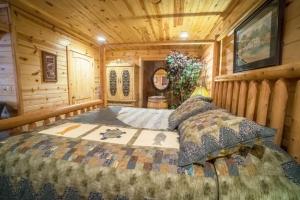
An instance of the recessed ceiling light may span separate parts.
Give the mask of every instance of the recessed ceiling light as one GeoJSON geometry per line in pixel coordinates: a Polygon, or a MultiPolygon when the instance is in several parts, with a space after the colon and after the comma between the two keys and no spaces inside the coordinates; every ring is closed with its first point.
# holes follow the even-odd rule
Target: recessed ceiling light
{"type": "Polygon", "coordinates": [[[189,35],[187,34],[189,33],[184,31],[180,33],[180,38],[183,39],[187,39],[189,35]]]}
{"type": "Polygon", "coordinates": [[[106,40],[106,38],[102,36],[98,36],[100,37],[97,37],[97,40],[102,43],[104,43],[106,40]]]}

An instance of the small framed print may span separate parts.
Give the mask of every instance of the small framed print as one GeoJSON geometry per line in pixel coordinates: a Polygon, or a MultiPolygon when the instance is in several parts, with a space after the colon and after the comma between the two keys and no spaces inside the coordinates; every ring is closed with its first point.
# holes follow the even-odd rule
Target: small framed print
{"type": "Polygon", "coordinates": [[[57,56],[55,54],[43,51],[42,51],[43,75],[43,81],[46,82],[57,82],[57,56]]]}

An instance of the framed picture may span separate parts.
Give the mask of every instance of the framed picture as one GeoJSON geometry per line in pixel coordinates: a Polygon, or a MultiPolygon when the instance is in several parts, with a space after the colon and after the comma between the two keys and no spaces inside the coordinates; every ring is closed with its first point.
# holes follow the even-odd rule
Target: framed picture
{"type": "Polygon", "coordinates": [[[48,52],[42,51],[43,75],[43,81],[46,82],[57,82],[57,56],[54,54],[48,52]]]}
{"type": "Polygon", "coordinates": [[[284,0],[268,0],[241,24],[235,29],[234,34],[234,73],[249,70],[271,66],[280,64],[281,60],[282,27],[283,17],[284,4],[284,0]]]}

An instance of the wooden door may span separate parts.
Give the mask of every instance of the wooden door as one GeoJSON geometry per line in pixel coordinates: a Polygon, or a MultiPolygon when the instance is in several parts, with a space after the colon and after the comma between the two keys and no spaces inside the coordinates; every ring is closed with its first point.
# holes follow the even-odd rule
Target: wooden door
{"type": "Polygon", "coordinates": [[[72,53],[72,80],[71,84],[72,94],[72,104],[80,103],[89,101],[93,99],[94,79],[94,75],[93,77],[94,72],[93,63],[91,58],[85,55],[79,53],[73,52],[72,53]]]}
{"type": "Polygon", "coordinates": [[[110,100],[119,100],[118,94],[119,76],[118,68],[114,67],[108,67],[106,71],[107,75],[107,99],[110,100]]]}
{"type": "Polygon", "coordinates": [[[119,94],[122,101],[127,101],[134,100],[134,79],[133,67],[121,67],[119,71],[120,82],[119,87],[119,94]]]}

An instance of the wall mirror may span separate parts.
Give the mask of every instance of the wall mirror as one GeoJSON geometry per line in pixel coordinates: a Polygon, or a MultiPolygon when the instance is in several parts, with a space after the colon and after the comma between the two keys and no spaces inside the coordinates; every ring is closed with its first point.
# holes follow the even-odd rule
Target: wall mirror
{"type": "Polygon", "coordinates": [[[169,81],[167,76],[167,72],[166,69],[162,68],[158,68],[154,73],[152,78],[153,84],[156,89],[161,91],[167,89],[168,85],[169,85],[169,81]]]}

